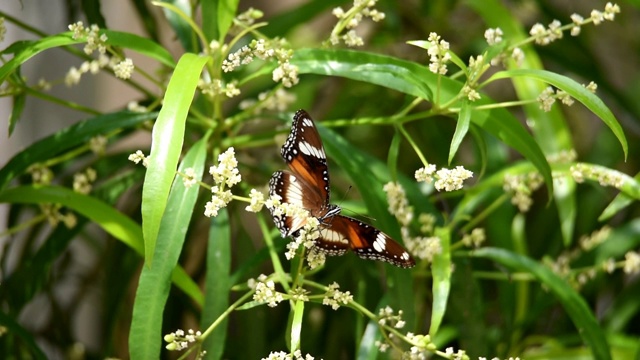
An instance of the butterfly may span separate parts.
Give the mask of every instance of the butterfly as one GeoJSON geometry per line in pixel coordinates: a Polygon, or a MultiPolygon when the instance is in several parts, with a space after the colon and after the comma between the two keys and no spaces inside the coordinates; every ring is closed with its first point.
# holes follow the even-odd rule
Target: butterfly
{"type": "MultiPolygon", "coordinates": [[[[271,196],[279,195],[282,203],[293,204],[306,210],[319,221],[319,236],[316,240],[316,247],[328,255],[343,255],[349,248],[361,258],[388,262],[396,266],[407,268],[415,266],[415,262],[406,250],[390,237],[374,227],[351,217],[340,215],[341,207],[330,203],[330,185],[326,154],[319,134],[313,120],[305,110],[298,110],[294,115],[291,131],[281,150],[281,154],[291,171],[276,171],[272,176],[269,184],[271,196]]],[[[271,214],[278,229],[283,237],[291,236],[296,237],[299,231],[306,224],[306,218],[281,214],[272,210],[271,214]]]]}

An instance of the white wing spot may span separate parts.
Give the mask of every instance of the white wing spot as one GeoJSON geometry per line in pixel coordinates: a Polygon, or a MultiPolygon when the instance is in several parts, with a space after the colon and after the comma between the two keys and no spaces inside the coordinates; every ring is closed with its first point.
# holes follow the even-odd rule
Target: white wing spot
{"type": "Polygon", "coordinates": [[[325,154],[323,149],[319,149],[315,147],[307,142],[300,142],[298,146],[299,146],[300,151],[306,155],[311,156],[313,156],[320,159],[325,159],[325,154]]]}
{"type": "Polygon", "coordinates": [[[378,252],[384,252],[386,247],[386,241],[385,236],[381,233],[379,233],[376,238],[376,239],[373,244],[374,249],[378,252]]]}
{"type": "Polygon", "coordinates": [[[303,118],[302,121],[304,126],[311,127],[313,127],[313,122],[308,118],[303,118]]]}
{"type": "Polygon", "coordinates": [[[340,243],[347,244],[348,240],[340,233],[332,230],[327,229],[322,231],[320,235],[324,238],[323,239],[330,243],[340,243]]]}

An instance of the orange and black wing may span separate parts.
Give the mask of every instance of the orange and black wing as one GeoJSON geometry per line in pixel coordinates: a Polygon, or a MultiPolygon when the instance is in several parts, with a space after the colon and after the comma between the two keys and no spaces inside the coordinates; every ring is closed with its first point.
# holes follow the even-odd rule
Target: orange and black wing
{"type": "Polygon", "coordinates": [[[316,242],[316,246],[325,251],[330,255],[337,255],[343,253],[347,248],[351,248],[359,257],[366,259],[384,261],[399,267],[408,268],[415,266],[415,262],[409,254],[401,245],[378,229],[370,225],[353,218],[341,215],[337,215],[325,221],[331,225],[321,230],[320,237],[316,242]]]}
{"type": "MultiPolygon", "coordinates": [[[[314,208],[320,208],[328,206],[330,193],[329,186],[329,175],[325,151],[319,134],[314,122],[306,111],[302,110],[298,110],[294,116],[291,131],[286,141],[281,150],[281,154],[290,169],[297,178],[310,185],[308,190],[315,193],[309,198],[318,199],[323,199],[321,203],[313,204],[314,208]]],[[[311,208],[308,210],[315,210],[311,208]]]]}

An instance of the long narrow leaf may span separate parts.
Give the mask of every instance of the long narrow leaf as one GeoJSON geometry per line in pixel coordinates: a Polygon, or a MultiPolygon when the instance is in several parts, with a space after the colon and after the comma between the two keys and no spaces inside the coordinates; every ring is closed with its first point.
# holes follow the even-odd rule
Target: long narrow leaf
{"type": "Polygon", "coordinates": [[[28,167],[36,163],[41,162],[75,147],[82,144],[88,143],[91,138],[98,135],[105,134],[117,129],[125,129],[130,128],[156,117],[158,113],[136,113],[125,111],[127,112],[117,112],[90,118],[53,134],[36,142],[20,152],[10,159],[0,171],[0,189],[4,189],[12,179],[24,173],[28,167]]]}
{"type": "Polygon", "coordinates": [[[471,109],[469,101],[463,101],[456,126],[456,130],[452,139],[448,159],[449,166],[452,162],[454,157],[457,152],[459,147],[468,131],[471,118],[471,109]]]}
{"type": "MultiPolygon", "coordinates": [[[[129,218],[104,202],[89,196],[80,194],[66,188],[52,186],[48,187],[44,186],[35,187],[31,186],[24,186],[5,190],[0,193],[0,203],[27,203],[31,204],[48,203],[54,203],[61,204],[81,214],[90,219],[112,236],[118,239],[133,249],[139,254],[143,256],[142,231],[139,225],[129,218]]],[[[173,270],[172,279],[176,285],[198,303],[202,303],[202,295],[197,285],[189,278],[180,266],[173,270]]]]}
{"type": "Polygon", "coordinates": [[[581,103],[601,119],[611,130],[619,141],[626,159],[628,156],[628,144],[622,128],[609,108],[604,103],[601,99],[571,78],[555,73],[549,71],[533,69],[518,69],[499,72],[493,75],[490,80],[512,77],[528,77],[537,79],[548,83],[564,91],[581,103]]]}
{"type": "Polygon", "coordinates": [[[207,60],[207,58],[188,53],[181,57],[169,82],[163,105],[153,129],[151,152],[143,189],[142,208],[143,228],[146,265],[151,266],[160,223],[167,204],[167,199],[182,148],[186,119],[202,69],[207,60]]]}
{"type": "Polygon", "coordinates": [[[475,257],[490,259],[512,269],[532,274],[543,285],[551,291],[556,297],[572,320],[583,340],[591,349],[594,359],[601,360],[607,360],[611,359],[610,349],[604,334],[588,305],[584,299],[568,284],[548,268],[530,258],[503,249],[493,248],[483,248],[470,253],[475,257]]]}
{"type": "MultiPolygon", "coordinates": [[[[461,91],[463,84],[445,77],[439,78],[422,65],[393,57],[369,53],[344,50],[331,50],[303,49],[297,51],[290,62],[298,66],[300,74],[309,73],[343,77],[366,82],[382,86],[431,101],[436,88],[440,86],[440,96],[443,101],[455,98],[461,91]]],[[[513,115],[503,108],[497,108],[487,111],[474,111],[471,121],[523,155],[536,167],[543,177],[549,193],[553,193],[553,183],[550,168],[542,151],[536,142],[522,125],[513,115]]],[[[489,104],[493,101],[486,96],[474,103],[474,105],[489,104]]]]}
{"type": "MultiPolygon", "coordinates": [[[[201,322],[201,328],[206,329],[222,314],[229,308],[230,289],[232,285],[230,276],[231,264],[231,235],[228,211],[222,208],[218,215],[211,222],[207,252],[207,273],[205,283],[205,302],[201,322]]],[[[203,350],[207,351],[208,360],[222,359],[227,332],[227,321],[225,318],[203,343],[203,350]]]]}
{"type": "Polygon", "coordinates": [[[432,265],[433,285],[432,283],[433,299],[431,321],[429,333],[432,337],[436,335],[442,322],[447,306],[451,285],[451,258],[450,247],[451,235],[448,229],[442,228],[437,228],[435,234],[440,240],[442,249],[441,253],[434,257],[432,265]]]}
{"type": "MultiPolygon", "coordinates": [[[[180,180],[180,176],[176,176],[162,221],[160,226],[157,245],[155,249],[154,266],[147,266],[143,267],[136,293],[129,342],[130,358],[135,359],[159,358],[162,339],[162,325],[163,313],[170,290],[172,270],[176,267],[183,245],[188,227],[198,195],[198,188],[186,188],[180,180]]],[[[201,179],[206,157],[206,142],[209,137],[204,137],[192,147],[185,157],[180,167],[181,172],[193,167],[196,179],[201,179]]]]}

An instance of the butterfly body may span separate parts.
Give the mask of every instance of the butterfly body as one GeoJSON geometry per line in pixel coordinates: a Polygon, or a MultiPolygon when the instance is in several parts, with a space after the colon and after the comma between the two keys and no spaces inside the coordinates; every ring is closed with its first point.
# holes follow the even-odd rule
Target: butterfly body
{"type": "MultiPolygon", "coordinates": [[[[278,195],[283,203],[294,204],[306,210],[319,221],[320,235],[316,242],[316,246],[329,255],[343,255],[349,248],[362,258],[385,261],[400,267],[411,267],[416,264],[406,250],[387,235],[374,227],[351,217],[340,215],[341,208],[329,202],[330,197],[329,176],[326,155],[320,136],[311,117],[302,109],[295,114],[290,134],[281,150],[281,154],[291,171],[278,171],[273,174],[270,183],[270,195],[278,195]]],[[[296,237],[299,231],[306,223],[306,218],[271,212],[274,220],[283,237],[291,236],[296,237]]]]}

